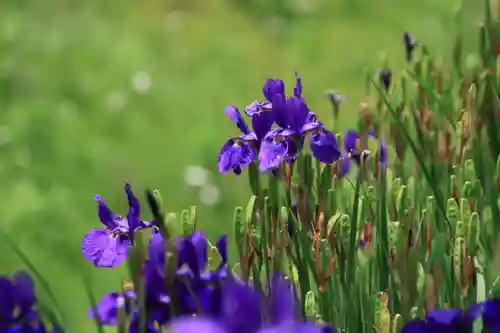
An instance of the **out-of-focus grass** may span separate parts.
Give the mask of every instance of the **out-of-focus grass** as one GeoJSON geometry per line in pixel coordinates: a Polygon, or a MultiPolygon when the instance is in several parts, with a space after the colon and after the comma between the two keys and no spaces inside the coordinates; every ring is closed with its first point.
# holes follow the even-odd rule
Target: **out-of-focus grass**
{"type": "MultiPolygon", "coordinates": [[[[86,230],[99,226],[93,194],[98,191],[117,212],[125,209],[123,182],[129,180],[140,195],[146,187],[160,187],[168,210],[178,211],[192,204],[198,205],[200,221],[210,237],[230,229],[233,206],[245,204],[247,193],[246,178],[216,174],[217,151],[227,137],[238,132],[222,111],[226,104],[233,103],[242,108],[252,100],[261,98],[261,86],[268,76],[284,78],[291,87],[295,69],[302,74],[306,97],[312,109],[324,117],[329,117],[330,107],[323,94],[326,89],[335,88],[349,96],[336,129],[344,128],[355,120],[358,100],[363,96],[363,68],[378,68],[383,51],[389,65],[400,69],[403,65],[402,32],[408,30],[437,53],[447,57],[454,38],[453,19],[454,2],[449,0],[395,0],[301,1],[316,4],[310,13],[299,14],[291,21],[249,11],[226,0],[188,1],[180,9],[167,2],[156,0],[12,1],[0,3],[0,224],[28,254],[43,274],[49,279],[69,318],[70,332],[92,332],[91,322],[85,318],[87,302],[81,279],[91,273],[97,297],[118,286],[119,277],[125,273],[124,267],[115,270],[95,269],[81,257],[79,242],[86,230]],[[210,182],[219,187],[222,200],[210,207],[200,204],[198,190],[184,184],[183,171],[188,164],[200,164],[211,171],[210,182]]],[[[0,273],[9,272],[21,265],[4,244],[0,244],[0,273]]],[[[462,24],[470,42],[474,38],[473,25],[481,6],[469,4],[468,17],[462,24]]]]}

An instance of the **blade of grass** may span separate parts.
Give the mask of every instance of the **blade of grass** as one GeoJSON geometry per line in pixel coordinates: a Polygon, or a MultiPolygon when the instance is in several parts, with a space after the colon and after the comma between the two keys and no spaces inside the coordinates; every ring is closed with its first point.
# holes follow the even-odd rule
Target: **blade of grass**
{"type": "MultiPolygon", "coordinates": [[[[396,117],[396,112],[385,96],[384,95],[383,100],[387,107],[393,118],[401,129],[406,141],[407,141],[419,164],[425,177],[431,188],[437,200],[438,207],[449,229],[451,229],[451,224],[446,215],[444,206],[443,205],[443,196],[441,192],[433,182],[431,175],[427,167],[414,142],[411,138],[404,125],[398,117],[396,117]]],[[[381,89],[374,81],[373,83],[377,90],[381,91],[381,89]]]]}
{"type": "Polygon", "coordinates": [[[83,284],[89,301],[90,305],[93,310],[93,318],[97,328],[97,332],[100,333],[105,333],[105,331],[100,317],[98,311],[95,310],[97,306],[97,303],[95,299],[94,295],[92,291],[91,280],[89,276],[84,276],[83,280],[83,284]]]}

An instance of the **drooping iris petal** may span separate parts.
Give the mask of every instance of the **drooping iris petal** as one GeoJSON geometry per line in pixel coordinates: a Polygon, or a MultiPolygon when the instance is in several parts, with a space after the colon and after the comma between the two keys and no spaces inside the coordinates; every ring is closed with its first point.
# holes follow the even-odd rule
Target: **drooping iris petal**
{"type": "Polygon", "coordinates": [[[313,156],[321,162],[330,165],[332,164],[340,158],[341,154],[338,148],[338,142],[336,138],[335,134],[328,130],[324,130],[319,132],[313,133],[310,140],[310,145],[313,156]]]}
{"type": "Polygon", "coordinates": [[[300,132],[301,133],[305,135],[309,133],[312,133],[322,128],[324,123],[320,122],[312,121],[314,122],[307,122],[301,127],[300,132]]]}
{"type": "Polygon", "coordinates": [[[261,294],[247,285],[242,284],[235,281],[226,281],[222,287],[222,314],[221,314],[224,325],[230,332],[247,333],[254,333],[260,328],[262,320],[261,315],[262,308],[261,299],[261,294]]]}
{"type": "Polygon", "coordinates": [[[127,216],[128,223],[128,227],[132,230],[134,230],[140,227],[141,226],[140,209],[140,204],[138,199],[133,192],[129,183],[125,184],[125,189],[127,196],[129,208],[127,216]]]}
{"type": "Polygon", "coordinates": [[[239,167],[239,162],[241,158],[242,153],[242,149],[240,145],[236,144],[234,138],[230,138],[223,146],[219,154],[218,163],[218,167],[220,172],[225,173],[231,170],[235,171],[234,170],[239,167]]]}
{"type": "Polygon", "coordinates": [[[265,97],[268,101],[273,102],[274,96],[279,95],[277,94],[284,96],[285,92],[285,86],[284,81],[278,79],[274,79],[270,78],[265,83],[263,89],[263,93],[265,97]]]}
{"type": "Polygon", "coordinates": [[[262,141],[261,148],[259,152],[259,169],[262,171],[267,171],[277,169],[283,161],[287,152],[287,145],[285,141],[280,141],[275,139],[271,137],[267,137],[262,141]]]}
{"type": "Polygon", "coordinates": [[[19,307],[21,314],[24,315],[28,313],[32,309],[36,302],[35,288],[34,283],[31,277],[24,271],[20,271],[14,275],[14,279],[16,298],[17,304],[19,307]]]}
{"type": "Polygon", "coordinates": [[[108,207],[100,195],[96,194],[94,198],[98,203],[98,215],[100,219],[100,220],[106,227],[110,229],[114,229],[116,226],[115,219],[115,215],[112,210],[108,207]]]}
{"type": "Polygon", "coordinates": [[[271,112],[272,110],[272,104],[271,102],[261,101],[254,101],[245,108],[245,112],[247,116],[252,117],[254,114],[262,112],[271,112]]]}
{"type": "Polygon", "coordinates": [[[226,114],[237,126],[243,134],[247,134],[250,132],[246,123],[237,107],[233,105],[228,105],[224,110],[226,114]]]}
{"type": "Polygon", "coordinates": [[[103,267],[114,267],[119,265],[126,259],[130,245],[130,242],[121,237],[115,237],[109,233],[106,229],[93,229],[87,232],[82,241],[82,253],[88,260],[93,262],[96,266],[103,267]]]}
{"type": "Polygon", "coordinates": [[[173,321],[168,327],[168,331],[172,333],[229,333],[225,328],[221,326],[215,321],[209,318],[203,317],[186,317],[182,318],[179,318],[173,321]]]}

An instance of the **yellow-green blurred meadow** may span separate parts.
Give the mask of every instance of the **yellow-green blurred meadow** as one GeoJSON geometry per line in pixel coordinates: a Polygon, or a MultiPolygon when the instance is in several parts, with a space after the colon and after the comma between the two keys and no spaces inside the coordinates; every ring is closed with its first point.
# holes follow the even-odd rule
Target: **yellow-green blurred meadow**
{"type": "MultiPolygon", "coordinates": [[[[144,0],[5,0],[0,2],[0,227],[12,237],[49,281],[67,316],[70,332],[93,332],[92,323],[85,315],[88,303],[82,283],[83,278],[91,279],[96,297],[119,286],[119,277],[126,274],[126,266],[114,270],[96,269],[81,256],[80,241],[86,230],[99,226],[93,194],[100,193],[116,212],[125,209],[124,181],[129,181],[140,195],[145,188],[160,188],[167,210],[176,212],[197,204],[200,223],[211,238],[222,232],[230,232],[234,206],[246,204],[248,192],[246,176],[218,175],[216,162],[219,148],[230,135],[237,134],[237,129],[222,111],[231,102],[242,109],[253,100],[261,98],[262,85],[267,77],[283,78],[291,87],[294,83],[294,72],[298,71],[303,78],[304,94],[311,108],[329,125],[331,108],[324,94],[327,89],[335,88],[349,97],[341,112],[341,121],[333,127],[340,131],[355,121],[358,103],[364,94],[364,68],[377,69],[384,58],[397,76],[404,65],[402,34],[407,30],[447,62],[455,36],[454,0],[144,0]],[[202,172],[188,166],[200,166],[208,171],[202,172]]],[[[468,43],[473,43],[482,2],[470,0],[460,25],[468,43]]],[[[6,245],[0,243],[0,273],[9,273],[23,264],[6,245]]]]}

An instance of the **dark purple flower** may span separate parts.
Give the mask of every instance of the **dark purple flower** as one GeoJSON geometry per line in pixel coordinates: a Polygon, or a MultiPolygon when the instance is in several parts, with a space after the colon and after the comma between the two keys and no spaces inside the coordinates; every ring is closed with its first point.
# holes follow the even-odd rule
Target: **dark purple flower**
{"type": "Polygon", "coordinates": [[[386,91],[390,88],[392,80],[392,71],[389,69],[384,69],[380,71],[379,76],[380,83],[381,83],[383,87],[386,91]]]}
{"type": "MultiPolygon", "coordinates": [[[[350,129],[345,133],[344,139],[344,147],[346,151],[353,160],[358,164],[361,162],[361,154],[363,153],[368,154],[373,153],[367,150],[367,142],[363,142],[361,134],[354,130],[350,129]]],[[[378,141],[380,144],[378,150],[378,163],[379,161],[384,169],[387,166],[388,160],[387,143],[383,140],[378,141]]],[[[373,130],[369,130],[368,136],[377,138],[373,130]]]]}
{"type": "Polygon", "coordinates": [[[21,271],[16,273],[12,279],[4,276],[0,277],[0,332],[13,333],[21,332],[40,333],[47,333],[46,327],[41,319],[39,314],[35,307],[37,300],[33,281],[27,273],[21,271]]]}
{"type": "Polygon", "coordinates": [[[146,226],[153,226],[153,222],[140,221],[140,209],[139,202],[133,193],[129,184],[125,184],[125,190],[127,194],[129,209],[127,218],[115,214],[106,204],[100,195],[95,195],[95,199],[98,203],[98,214],[101,222],[106,228],[95,228],[86,233],[82,241],[81,247],[83,255],[97,266],[102,267],[115,267],[124,261],[128,254],[128,250],[131,246],[133,241],[134,233],[139,229],[146,226]]]}
{"type": "Polygon", "coordinates": [[[242,133],[240,136],[231,138],[224,144],[219,154],[218,161],[219,171],[224,173],[232,170],[235,174],[240,174],[242,169],[247,167],[251,162],[255,160],[257,156],[256,151],[260,149],[261,142],[270,129],[274,121],[272,113],[267,111],[263,112],[257,111],[252,115],[252,126],[255,131],[250,131],[246,123],[238,109],[234,105],[230,105],[225,108],[225,112],[231,120],[233,120],[242,133]]]}
{"type": "Polygon", "coordinates": [[[418,45],[417,41],[407,32],[404,32],[403,37],[404,45],[405,49],[406,61],[409,62],[412,60],[413,53],[415,49],[418,45]]]}

